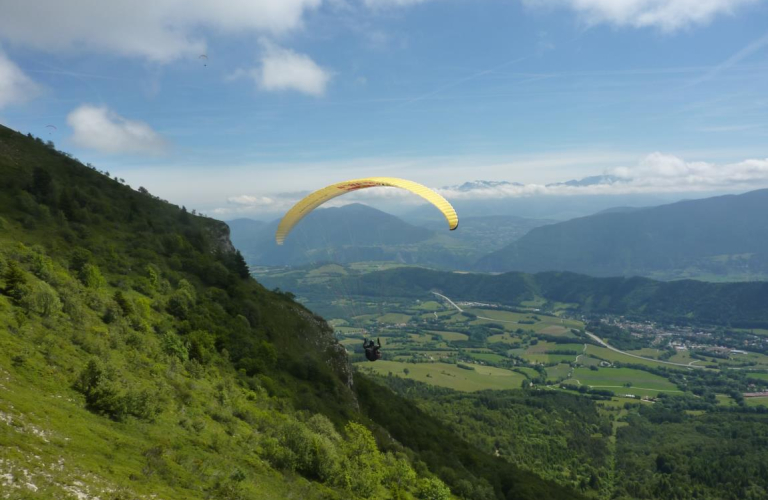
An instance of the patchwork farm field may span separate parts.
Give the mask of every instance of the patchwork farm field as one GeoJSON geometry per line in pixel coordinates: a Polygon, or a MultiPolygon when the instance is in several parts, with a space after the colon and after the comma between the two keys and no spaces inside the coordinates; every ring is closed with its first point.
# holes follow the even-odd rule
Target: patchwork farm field
{"type": "MultiPolygon", "coordinates": [[[[683,394],[676,384],[682,377],[694,377],[695,368],[706,366],[708,374],[731,368],[766,370],[749,376],[754,381],[768,381],[768,356],[756,353],[739,354],[735,352],[726,359],[686,350],[672,351],[669,337],[655,336],[656,342],[635,340],[625,329],[626,340],[602,336],[610,345],[625,345],[622,353],[599,345],[584,333],[588,326],[570,316],[576,304],[552,304],[538,298],[516,304],[462,302],[460,297],[445,298],[437,293],[425,292],[420,297],[388,295],[384,298],[343,294],[336,296],[327,292],[340,277],[379,270],[391,266],[365,263],[346,267],[331,265],[313,269],[304,279],[326,287],[314,296],[306,290],[296,290],[308,308],[329,319],[339,341],[347,350],[356,369],[385,376],[391,375],[464,391],[475,391],[487,389],[518,389],[526,378],[531,384],[552,390],[562,383],[582,387],[586,386],[613,392],[618,400],[637,401],[624,395],[656,397],[659,393],[683,394]],[[362,338],[381,338],[383,359],[374,363],[364,361],[362,338]],[[682,366],[664,364],[665,360],[682,366]]],[[[719,396],[709,399],[724,405],[736,404],[735,400],[721,390],[719,396]]],[[[301,271],[278,270],[273,274],[301,281],[301,271]]],[[[635,325],[642,333],[648,323],[639,323],[635,325]]],[[[767,332],[749,330],[757,335],[767,332]]],[[[759,404],[751,400],[750,406],[759,404]]]]}
{"type": "Polygon", "coordinates": [[[357,368],[364,372],[370,372],[384,376],[391,375],[415,380],[460,391],[469,392],[491,389],[503,390],[520,388],[522,382],[526,377],[518,373],[503,369],[485,366],[472,366],[470,370],[462,368],[457,365],[442,363],[407,363],[391,361],[378,361],[374,363],[361,362],[356,364],[357,368]]]}
{"type": "Polygon", "coordinates": [[[672,383],[664,378],[645,371],[628,368],[600,368],[596,371],[587,368],[577,367],[573,371],[572,380],[578,380],[581,384],[599,388],[606,388],[619,389],[629,387],[633,389],[647,389],[653,391],[657,391],[682,392],[672,383]]]}

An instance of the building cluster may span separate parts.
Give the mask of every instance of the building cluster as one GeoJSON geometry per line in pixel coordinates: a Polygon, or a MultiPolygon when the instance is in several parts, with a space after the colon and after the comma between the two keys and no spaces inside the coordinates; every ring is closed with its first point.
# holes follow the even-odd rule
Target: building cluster
{"type": "Polygon", "coordinates": [[[682,325],[661,325],[653,321],[641,321],[629,319],[622,316],[607,316],[598,320],[604,324],[618,327],[636,338],[647,339],[650,346],[662,349],[673,349],[677,351],[694,351],[712,356],[729,358],[747,355],[751,352],[768,352],[768,337],[752,334],[748,330],[734,331],[709,327],[682,325]]]}
{"type": "Polygon", "coordinates": [[[764,392],[759,392],[745,393],[742,395],[746,398],[764,397],[768,397],[768,391],[762,391],[764,392]]]}

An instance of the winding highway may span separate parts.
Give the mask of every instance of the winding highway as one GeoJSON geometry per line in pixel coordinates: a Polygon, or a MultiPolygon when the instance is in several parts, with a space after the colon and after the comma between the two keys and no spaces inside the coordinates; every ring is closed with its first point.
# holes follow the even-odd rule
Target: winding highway
{"type": "MultiPolygon", "coordinates": [[[[682,367],[692,369],[705,369],[705,367],[692,364],[687,364],[671,362],[644,357],[622,351],[610,345],[595,335],[585,330],[585,332],[590,338],[598,343],[602,346],[623,355],[656,363],[682,367]]],[[[446,296],[436,292],[431,292],[435,295],[445,300],[446,301],[460,312],[464,312],[456,303],[446,296]]],[[[490,320],[496,322],[518,324],[514,321],[501,320],[480,316],[476,317],[480,319],[490,320]]]]}
{"type": "MultiPolygon", "coordinates": [[[[430,292],[435,295],[445,300],[449,303],[460,312],[465,312],[460,307],[449,298],[439,293],[435,292],[430,292]]],[[[516,324],[520,324],[516,321],[502,320],[498,319],[474,315],[479,319],[489,320],[494,322],[503,323],[516,324]]]]}
{"type": "Polygon", "coordinates": [[[603,346],[615,352],[631,357],[644,360],[662,364],[677,366],[681,367],[690,368],[705,369],[705,366],[699,366],[691,364],[685,364],[666,361],[643,357],[641,356],[625,352],[613,347],[595,335],[585,330],[585,332],[589,337],[597,342],[603,346]]]}

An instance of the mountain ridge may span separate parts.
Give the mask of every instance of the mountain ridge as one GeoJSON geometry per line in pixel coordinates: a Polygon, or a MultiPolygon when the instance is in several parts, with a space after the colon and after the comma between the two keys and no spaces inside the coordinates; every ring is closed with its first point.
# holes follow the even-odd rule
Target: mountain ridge
{"type": "Polygon", "coordinates": [[[518,241],[479,260],[476,269],[484,271],[521,271],[525,272],[568,271],[597,276],[621,276],[640,275],[653,277],[655,273],[679,273],[689,267],[700,267],[713,273],[726,275],[740,269],[745,272],[765,273],[768,269],[768,229],[761,214],[768,210],[768,190],[763,189],[738,195],[727,195],[697,200],[686,200],[662,206],[631,210],[609,211],[534,229],[518,241]]]}

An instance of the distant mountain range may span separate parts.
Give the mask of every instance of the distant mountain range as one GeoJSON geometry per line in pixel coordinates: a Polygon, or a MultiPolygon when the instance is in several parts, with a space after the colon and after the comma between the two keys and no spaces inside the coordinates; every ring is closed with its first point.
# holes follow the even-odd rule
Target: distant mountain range
{"type": "MultiPolygon", "coordinates": [[[[548,219],[531,219],[513,216],[496,215],[483,217],[477,216],[460,218],[460,228],[454,232],[442,234],[458,241],[472,245],[486,253],[503,247],[527,234],[531,229],[556,222],[548,219]]],[[[420,225],[433,230],[439,233],[445,230],[445,220],[424,221],[420,225]]]]}
{"type": "Polygon", "coordinates": [[[607,175],[599,175],[597,176],[592,176],[577,180],[572,180],[562,183],[547,184],[547,186],[556,186],[563,185],[577,187],[581,187],[605,184],[613,184],[622,181],[626,182],[630,179],[623,179],[615,176],[607,175]]]}
{"type": "Polygon", "coordinates": [[[638,209],[622,208],[533,229],[520,239],[480,260],[475,269],[494,272],[517,271],[531,272],[550,271],[569,271],[596,276],[648,276],[668,279],[708,275],[712,278],[737,277],[743,279],[768,275],[768,190],[761,190],[739,195],[731,195],[681,202],[650,208],[638,209]]]}
{"type": "Polygon", "coordinates": [[[298,265],[322,261],[346,262],[392,260],[405,261],[404,256],[397,253],[430,238],[433,234],[429,229],[408,224],[394,216],[361,204],[353,204],[337,208],[318,209],[310,213],[293,230],[282,246],[275,244],[275,233],[280,220],[268,223],[247,225],[235,220],[231,226],[233,244],[239,248],[249,263],[259,265],[298,265]]]}
{"type": "Polygon", "coordinates": [[[478,180],[474,181],[469,181],[457,186],[448,186],[441,189],[447,190],[454,190],[462,192],[469,192],[474,190],[487,189],[509,186],[524,186],[521,183],[504,181],[491,181],[478,180]]]}
{"type": "Polygon", "coordinates": [[[489,251],[501,248],[525,234],[531,229],[554,221],[528,219],[510,216],[472,217],[462,218],[458,231],[450,232],[444,219],[423,222],[419,225],[410,224],[394,216],[365,205],[353,204],[338,208],[318,209],[307,216],[291,233],[282,247],[275,244],[274,236],[279,220],[268,223],[246,219],[239,219],[229,222],[232,242],[243,254],[250,265],[301,265],[315,262],[330,261],[343,263],[367,261],[390,261],[452,269],[468,269],[479,258],[489,251]]]}
{"type": "MultiPolygon", "coordinates": [[[[524,272],[567,271],[594,276],[645,276],[663,280],[694,278],[715,281],[745,281],[768,278],[768,189],[739,194],[673,203],[650,208],[617,206],[592,215],[563,222],[508,216],[462,217],[458,231],[448,232],[441,215],[438,219],[415,220],[411,223],[366,205],[354,204],[341,207],[315,210],[295,228],[283,246],[276,246],[274,236],[278,221],[267,223],[245,219],[231,221],[232,241],[251,265],[301,265],[327,261],[343,263],[370,261],[388,261],[446,269],[491,272],[519,271],[524,272]]],[[[596,178],[587,182],[603,182],[596,178]]]]}
{"type": "MultiPolygon", "coordinates": [[[[462,217],[483,217],[495,215],[515,216],[530,219],[539,219],[563,221],[595,214],[601,211],[620,206],[651,207],[696,197],[691,194],[617,194],[558,196],[501,196],[483,195],[482,191],[475,192],[464,191],[466,197],[448,196],[451,203],[462,217]]],[[[432,220],[438,220],[442,217],[432,206],[421,205],[404,211],[402,207],[380,207],[386,211],[392,213],[412,224],[419,224],[432,220]]],[[[515,185],[509,182],[511,188],[515,185]]]]}
{"type": "MultiPolygon", "coordinates": [[[[466,182],[460,185],[443,187],[442,190],[449,191],[470,192],[476,190],[484,190],[508,187],[523,187],[524,184],[516,182],[500,181],[474,180],[466,182]]],[[[625,183],[631,179],[625,179],[610,175],[598,175],[584,178],[571,180],[564,182],[546,184],[547,187],[566,185],[580,187],[604,184],[611,184],[624,181],[625,183]]]]}

